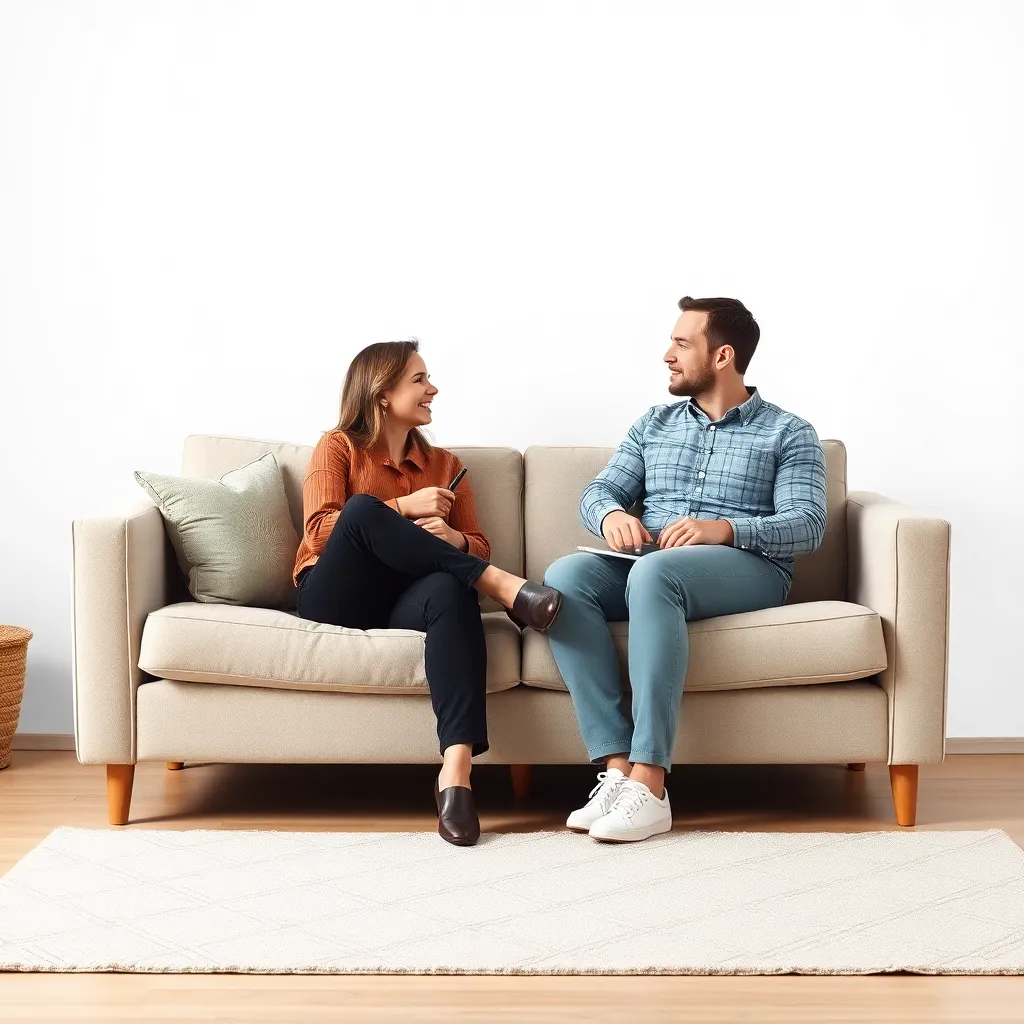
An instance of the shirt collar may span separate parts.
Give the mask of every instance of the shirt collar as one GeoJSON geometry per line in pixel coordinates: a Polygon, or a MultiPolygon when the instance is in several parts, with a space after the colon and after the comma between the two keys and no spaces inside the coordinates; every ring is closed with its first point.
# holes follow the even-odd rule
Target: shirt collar
{"type": "MultiPolygon", "coordinates": [[[[403,461],[411,461],[421,472],[426,468],[427,456],[417,440],[413,439],[411,446],[403,461]]],[[[394,465],[396,469],[401,469],[401,465],[396,465],[391,462],[385,441],[382,436],[374,448],[374,452],[382,465],[394,465]]]]}
{"type": "Polygon", "coordinates": [[[744,425],[749,424],[760,408],[763,403],[759,392],[756,387],[747,387],[747,391],[749,396],[748,400],[738,407],[740,416],[744,425]]]}
{"type": "Polygon", "coordinates": [[[415,438],[405,459],[414,463],[421,472],[426,468],[426,455],[418,441],[415,438]]]}
{"type": "MultiPolygon", "coordinates": [[[[729,410],[720,422],[727,422],[735,411],[743,425],[748,425],[763,403],[757,388],[747,386],[746,390],[749,396],[746,402],[729,410]]],[[[709,419],[706,413],[692,398],[688,398],[686,404],[689,412],[697,418],[709,419]]]]}

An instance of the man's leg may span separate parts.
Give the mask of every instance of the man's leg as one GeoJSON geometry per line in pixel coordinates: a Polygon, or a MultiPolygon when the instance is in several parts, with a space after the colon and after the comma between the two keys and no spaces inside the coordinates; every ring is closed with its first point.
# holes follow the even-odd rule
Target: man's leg
{"type": "Polygon", "coordinates": [[[626,581],[632,563],[628,560],[581,552],[560,558],[549,567],[544,578],[545,584],[560,590],[563,596],[562,612],[547,634],[556,663],[572,697],[582,737],[592,761],[602,760],[611,755],[625,755],[630,749],[633,731],[621,678],[619,663],[608,627],[608,621],[622,621],[627,618],[626,581]]]}
{"type": "Polygon", "coordinates": [[[747,551],[719,545],[693,545],[652,553],[634,563],[627,584],[626,596],[629,613],[629,668],[633,699],[634,732],[630,760],[641,767],[634,774],[659,796],[665,773],[670,770],[677,720],[689,656],[687,622],[706,618],[776,606],[784,603],[788,588],[779,573],[765,560],[747,551]]]}
{"type": "Polygon", "coordinates": [[[609,811],[590,825],[589,836],[602,841],[626,842],[642,840],[672,829],[672,813],[663,777],[670,769],[677,717],[688,661],[687,621],[777,605],[786,599],[786,585],[770,564],[748,552],[720,546],[695,545],[651,553],[634,563],[629,575],[626,595],[629,614],[629,666],[633,700],[634,731],[630,757],[633,767],[609,811]]]}

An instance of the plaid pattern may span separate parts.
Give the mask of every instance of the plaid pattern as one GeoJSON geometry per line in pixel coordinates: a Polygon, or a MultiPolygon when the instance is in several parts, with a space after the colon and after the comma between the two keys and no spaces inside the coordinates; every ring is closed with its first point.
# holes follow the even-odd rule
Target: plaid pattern
{"type": "Polygon", "coordinates": [[[795,557],[811,553],[821,543],[826,523],[826,470],[824,453],[814,428],[807,422],[761,399],[756,388],[748,388],[749,399],[714,424],[692,399],[652,408],[634,424],[607,466],[582,492],[580,507],[583,524],[600,537],[602,520],[613,510],[629,510],[641,497],[643,502],[642,523],[654,537],[671,522],[684,516],[707,520],[725,519],[733,526],[734,546],[764,556],[791,582],[795,557]]]}

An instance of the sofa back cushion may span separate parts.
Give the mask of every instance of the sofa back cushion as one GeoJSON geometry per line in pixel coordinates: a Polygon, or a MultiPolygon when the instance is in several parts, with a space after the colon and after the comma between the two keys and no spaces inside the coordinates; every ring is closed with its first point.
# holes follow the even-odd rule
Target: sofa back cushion
{"type": "MultiPolygon", "coordinates": [[[[521,453],[510,448],[472,447],[450,448],[468,469],[466,480],[471,483],[481,526],[491,545],[493,564],[519,575],[523,570],[523,459],[521,453]]],[[[300,537],[303,531],[302,487],[313,448],[286,443],[218,436],[192,435],[185,440],[183,475],[216,480],[230,470],[243,466],[269,452],[273,453],[280,467],[293,523],[300,537]]],[[[482,603],[483,610],[495,610],[500,606],[486,598],[482,603]]]]}
{"type": "MultiPolygon", "coordinates": [[[[593,543],[594,537],[580,524],[579,497],[584,487],[604,468],[614,451],[610,448],[537,446],[528,448],[525,454],[525,536],[527,577],[540,581],[548,565],[563,555],[575,551],[577,545],[593,543]]],[[[793,585],[787,603],[846,599],[846,453],[841,441],[825,440],[823,444],[827,466],[827,526],[822,545],[811,555],[797,561],[793,585]]]]}

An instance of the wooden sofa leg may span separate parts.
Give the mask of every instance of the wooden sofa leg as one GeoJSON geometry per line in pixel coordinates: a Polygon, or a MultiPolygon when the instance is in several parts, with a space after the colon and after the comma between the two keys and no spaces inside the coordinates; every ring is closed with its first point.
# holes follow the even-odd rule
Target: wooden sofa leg
{"type": "Polygon", "coordinates": [[[129,812],[135,768],[135,764],[107,764],[106,769],[108,808],[109,823],[113,825],[124,825],[128,823],[129,812]]]}
{"type": "Polygon", "coordinates": [[[174,761],[168,761],[166,764],[168,770],[172,771],[176,771],[184,769],[184,762],[174,761]]]}
{"type": "Polygon", "coordinates": [[[854,771],[860,772],[865,771],[866,767],[866,763],[860,762],[862,763],[848,763],[848,769],[854,771]]]}
{"type": "Polygon", "coordinates": [[[914,826],[916,821],[919,769],[917,765],[889,765],[891,787],[897,822],[902,826],[914,826]]]}
{"type": "Polygon", "coordinates": [[[513,792],[516,799],[524,799],[529,792],[532,768],[532,765],[510,765],[513,792]]]}

